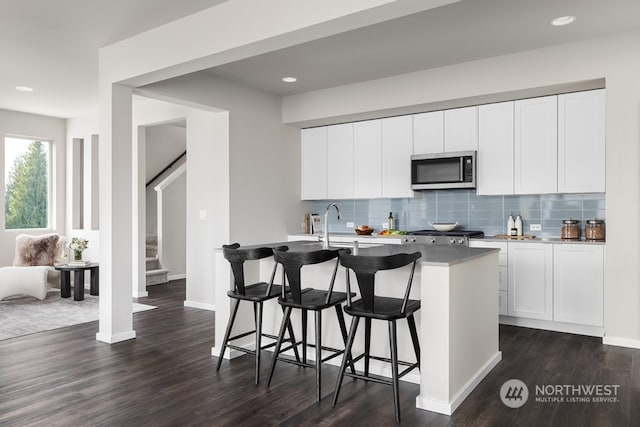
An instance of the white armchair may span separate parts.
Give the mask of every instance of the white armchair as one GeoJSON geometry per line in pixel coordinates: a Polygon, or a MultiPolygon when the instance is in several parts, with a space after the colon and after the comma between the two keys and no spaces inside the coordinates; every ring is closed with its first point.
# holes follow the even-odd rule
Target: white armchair
{"type": "Polygon", "coordinates": [[[59,262],[63,247],[63,241],[57,233],[37,236],[20,235],[16,237],[16,247],[14,265],[0,268],[0,301],[10,296],[23,295],[32,296],[41,300],[46,298],[48,285],[55,283],[58,274],[53,267],[55,262],[59,262]]]}

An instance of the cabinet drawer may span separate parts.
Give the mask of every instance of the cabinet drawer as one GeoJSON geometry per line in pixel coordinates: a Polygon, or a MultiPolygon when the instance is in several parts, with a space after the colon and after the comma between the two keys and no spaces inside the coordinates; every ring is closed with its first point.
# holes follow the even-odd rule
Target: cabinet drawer
{"type": "Polygon", "coordinates": [[[505,317],[508,313],[507,308],[508,305],[507,302],[508,300],[507,291],[499,291],[498,295],[499,299],[498,304],[499,311],[499,315],[505,315],[505,317]]]}

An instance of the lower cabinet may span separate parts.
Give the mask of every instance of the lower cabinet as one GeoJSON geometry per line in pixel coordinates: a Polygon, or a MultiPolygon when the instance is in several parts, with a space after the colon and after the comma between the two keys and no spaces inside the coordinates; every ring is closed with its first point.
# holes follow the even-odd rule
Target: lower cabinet
{"type": "Polygon", "coordinates": [[[603,326],[604,257],[604,246],[597,245],[571,244],[559,244],[554,246],[553,262],[554,266],[554,285],[553,320],[557,321],[595,326],[603,326]]]}
{"type": "Polygon", "coordinates": [[[543,320],[553,320],[553,245],[542,243],[509,243],[508,245],[508,301],[507,305],[508,315],[512,316],[543,320]]]}
{"type": "Polygon", "coordinates": [[[508,243],[506,242],[485,241],[477,240],[471,240],[469,244],[470,247],[487,248],[496,248],[500,250],[499,255],[499,265],[498,286],[499,294],[498,301],[499,315],[507,315],[508,285],[508,243]]]}

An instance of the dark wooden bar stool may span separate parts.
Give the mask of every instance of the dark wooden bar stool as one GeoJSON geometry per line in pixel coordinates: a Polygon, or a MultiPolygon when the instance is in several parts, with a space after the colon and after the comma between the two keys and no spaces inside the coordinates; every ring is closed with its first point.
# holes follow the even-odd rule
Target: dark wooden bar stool
{"type": "MultiPolygon", "coordinates": [[[[393,391],[396,422],[400,423],[399,384],[399,379],[415,368],[420,368],[420,349],[414,317],[414,312],[420,309],[420,300],[409,300],[410,292],[417,259],[421,257],[420,251],[410,254],[399,254],[387,256],[356,256],[345,253],[340,253],[340,261],[342,265],[355,272],[361,296],[359,300],[352,302],[350,296],[344,311],[353,317],[345,352],[348,356],[343,359],[336,385],[333,402],[334,407],[337,402],[344,375],[393,386],[393,391]],[[375,276],[378,271],[396,269],[410,264],[413,263],[405,291],[404,298],[395,298],[378,296],[375,292],[375,276]],[[371,319],[383,320],[388,322],[391,355],[391,359],[370,355],[371,331],[371,319]],[[398,360],[396,326],[396,320],[403,318],[407,319],[417,361],[413,363],[398,360]],[[360,318],[365,318],[365,349],[364,353],[352,359],[351,352],[360,318]],[[369,374],[369,359],[391,363],[392,377],[391,381],[369,374]],[[345,372],[348,361],[354,363],[364,358],[364,373],[357,374],[345,372]],[[408,366],[404,371],[398,373],[398,365],[408,366]]],[[[350,287],[349,270],[347,270],[347,293],[350,294],[350,287]]]]}
{"type": "MultiPolygon", "coordinates": [[[[272,347],[276,344],[276,336],[262,333],[263,303],[285,293],[284,286],[273,284],[278,266],[275,262],[269,283],[261,282],[248,285],[245,283],[244,272],[244,261],[257,260],[273,256],[273,248],[264,247],[249,249],[241,249],[238,243],[223,246],[223,255],[230,262],[234,279],[234,289],[226,293],[234,302],[230,318],[227,325],[217,364],[216,370],[219,370],[227,347],[244,353],[255,354],[255,383],[259,385],[261,350],[272,347]],[[239,304],[243,300],[253,302],[255,330],[242,333],[232,337],[230,336],[237,313],[239,304]],[[255,333],[255,349],[253,350],[231,344],[230,341],[242,338],[255,333]],[[260,345],[262,337],[270,338],[274,341],[264,346],[260,345]]],[[[290,322],[287,318],[285,324],[289,332],[289,341],[296,342],[290,322]]],[[[295,357],[299,361],[299,354],[294,346],[295,357]]]]}
{"type": "MultiPolygon", "coordinates": [[[[289,252],[284,248],[274,249],[274,260],[283,265],[290,288],[290,293],[281,295],[278,301],[284,308],[284,314],[272,360],[268,378],[267,386],[270,385],[277,361],[285,362],[316,369],[316,400],[321,401],[321,367],[322,363],[344,353],[344,349],[340,350],[322,345],[322,310],[334,307],[337,315],[339,325],[343,340],[346,345],[347,335],[341,304],[348,298],[346,293],[333,291],[337,269],[339,265],[338,250],[321,250],[306,252],[289,252]],[[302,316],[302,362],[281,357],[281,353],[285,351],[281,347],[286,326],[289,325],[292,309],[300,309],[302,316]],[[303,289],[301,282],[301,271],[303,266],[325,262],[336,258],[335,267],[327,290],[308,288],[303,289]],[[307,316],[309,310],[315,312],[315,344],[307,344],[307,316]],[[315,365],[307,363],[307,346],[315,348],[315,365]],[[330,352],[329,356],[322,358],[322,350],[330,352]]],[[[355,374],[353,364],[351,368],[355,374]]],[[[299,343],[295,343],[296,348],[299,343]]]]}

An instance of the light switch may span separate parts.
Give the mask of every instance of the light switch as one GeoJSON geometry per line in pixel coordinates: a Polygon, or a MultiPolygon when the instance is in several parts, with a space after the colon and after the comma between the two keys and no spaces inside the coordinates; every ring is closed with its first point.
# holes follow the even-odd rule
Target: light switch
{"type": "Polygon", "coordinates": [[[202,220],[207,220],[207,211],[203,209],[199,211],[199,219],[202,220]]]}

